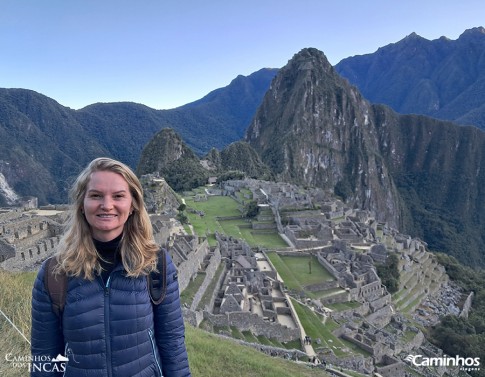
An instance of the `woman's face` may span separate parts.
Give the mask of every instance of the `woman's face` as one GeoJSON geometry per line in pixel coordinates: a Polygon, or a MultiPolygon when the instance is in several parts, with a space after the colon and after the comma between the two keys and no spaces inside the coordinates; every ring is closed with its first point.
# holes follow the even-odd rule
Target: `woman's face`
{"type": "Polygon", "coordinates": [[[83,209],[85,217],[91,228],[92,237],[97,240],[105,242],[114,239],[122,233],[125,224],[132,211],[132,196],[127,181],[119,174],[108,171],[98,171],[91,174],[91,176],[84,199],[83,209]]]}

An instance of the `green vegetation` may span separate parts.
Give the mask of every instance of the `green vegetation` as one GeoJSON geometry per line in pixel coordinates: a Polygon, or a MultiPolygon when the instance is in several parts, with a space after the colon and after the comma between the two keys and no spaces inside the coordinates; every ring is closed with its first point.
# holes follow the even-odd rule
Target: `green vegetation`
{"type": "MultiPolygon", "coordinates": [[[[437,254],[439,263],[443,264],[450,278],[463,287],[466,293],[475,292],[472,309],[469,314],[468,319],[452,316],[447,316],[440,323],[429,330],[428,335],[431,341],[444,350],[444,352],[452,356],[457,355],[464,357],[480,357],[481,360],[485,360],[485,349],[483,346],[485,343],[485,270],[478,271],[462,265],[453,257],[443,254],[437,254]]],[[[469,372],[474,376],[485,376],[485,369],[482,368],[479,372],[469,372]]]]}
{"type": "Polygon", "coordinates": [[[396,254],[392,253],[389,253],[388,257],[385,264],[376,264],[376,271],[382,282],[387,288],[390,293],[394,293],[398,291],[399,287],[399,272],[398,268],[399,260],[396,254]]]}
{"type": "MultiPolygon", "coordinates": [[[[10,273],[0,269],[0,309],[19,329],[30,342],[31,314],[31,292],[36,273],[10,273]]],[[[30,355],[30,346],[27,342],[12,326],[5,318],[4,316],[0,314],[0,332],[2,336],[0,343],[0,376],[5,377],[20,377],[28,375],[27,371],[19,368],[14,368],[9,364],[5,363],[5,355],[10,353],[13,355],[26,356],[30,355]]]]}
{"type": "Polygon", "coordinates": [[[251,200],[245,205],[244,209],[245,217],[248,218],[255,218],[259,213],[259,207],[257,201],[253,200],[251,200]]]}
{"type": "Polygon", "coordinates": [[[225,267],[223,263],[221,263],[218,268],[214,276],[206,290],[199,304],[197,309],[200,310],[204,310],[207,305],[209,305],[211,299],[215,289],[216,289],[216,285],[225,267]]]}
{"type": "Polygon", "coordinates": [[[190,281],[190,283],[180,295],[181,303],[184,304],[190,305],[192,302],[195,295],[200,287],[206,276],[206,274],[204,273],[198,273],[194,279],[190,281]]]}
{"type": "Polygon", "coordinates": [[[277,340],[272,338],[268,338],[264,336],[256,336],[250,331],[240,331],[237,327],[232,327],[228,328],[226,327],[221,330],[230,332],[232,337],[236,339],[240,339],[247,342],[252,343],[257,343],[270,346],[281,348],[285,348],[289,350],[301,350],[301,345],[300,340],[295,340],[288,342],[281,342],[277,340]]]}
{"type": "Polygon", "coordinates": [[[316,299],[317,293],[314,293],[305,291],[305,286],[322,282],[334,280],[333,276],[329,274],[327,270],[316,261],[313,257],[307,256],[286,256],[280,255],[274,252],[267,252],[268,257],[289,289],[303,294],[316,299]]]}
{"type": "Polygon", "coordinates": [[[244,172],[247,177],[267,180],[271,180],[273,177],[268,167],[262,162],[260,157],[256,151],[245,141],[237,141],[226,146],[220,153],[220,157],[221,163],[220,170],[227,171],[237,171],[244,172]]]}
{"type": "Polygon", "coordinates": [[[163,128],[154,136],[150,140],[143,149],[137,169],[137,175],[157,173],[164,178],[173,190],[178,191],[188,190],[206,184],[209,174],[208,170],[204,169],[200,163],[198,158],[190,148],[189,149],[179,135],[172,128],[163,128]]]}
{"type": "Polygon", "coordinates": [[[206,201],[194,201],[193,197],[184,197],[187,207],[186,212],[189,220],[193,227],[195,232],[200,236],[208,236],[210,245],[215,245],[215,238],[212,236],[216,231],[228,235],[245,240],[251,246],[261,246],[269,249],[286,248],[287,245],[275,230],[266,230],[262,232],[252,229],[252,222],[248,219],[243,218],[239,203],[231,197],[225,196],[208,196],[206,201]]]}
{"type": "Polygon", "coordinates": [[[318,314],[314,313],[311,309],[295,300],[291,299],[306,334],[312,338],[314,347],[318,349],[319,347],[315,340],[320,339],[321,343],[320,347],[329,348],[339,357],[348,355],[348,351],[343,350],[348,348],[348,346],[342,342],[343,341],[331,333],[336,328],[329,322],[334,322],[330,320],[323,324],[323,318],[318,314]]]}
{"type": "Polygon", "coordinates": [[[360,305],[361,307],[361,303],[354,301],[349,301],[351,302],[346,302],[330,304],[324,305],[328,308],[335,311],[344,311],[346,310],[358,308],[360,305]]]}
{"type": "MultiPolygon", "coordinates": [[[[211,377],[215,376],[226,377],[240,376],[257,377],[261,376],[270,377],[292,377],[296,376],[307,377],[328,376],[327,373],[320,369],[312,369],[307,366],[298,364],[278,358],[273,358],[265,355],[256,350],[239,345],[230,340],[222,339],[217,336],[189,326],[186,330],[187,345],[192,374],[195,377],[211,377]]],[[[252,336],[238,332],[237,336],[243,339],[250,339],[254,340],[252,336]]]]}

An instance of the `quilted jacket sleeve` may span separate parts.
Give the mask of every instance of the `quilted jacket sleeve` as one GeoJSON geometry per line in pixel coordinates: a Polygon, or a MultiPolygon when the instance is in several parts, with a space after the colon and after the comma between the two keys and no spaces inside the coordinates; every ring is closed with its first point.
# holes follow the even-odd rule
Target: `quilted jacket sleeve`
{"type": "Polygon", "coordinates": [[[154,314],[156,338],[162,364],[163,377],[186,377],[191,375],[190,372],[187,353],[185,343],[185,328],[181,309],[176,268],[171,259],[168,252],[165,252],[167,263],[167,289],[165,298],[161,304],[154,306],[154,314]]]}
{"type": "Polygon", "coordinates": [[[40,269],[34,284],[32,294],[32,318],[31,341],[31,350],[33,361],[36,365],[32,365],[31,377],[35,377],[48,376],[52,377],[63,374],[54,372],[49,368],[42,368],[42,360],[46,360],[46,358],[53,359],[59,354],[63,355],[64,351],[64,343],[59,319],[52,310],[51,301],[49,295],[44,286],[45,261],[40,269]]]}

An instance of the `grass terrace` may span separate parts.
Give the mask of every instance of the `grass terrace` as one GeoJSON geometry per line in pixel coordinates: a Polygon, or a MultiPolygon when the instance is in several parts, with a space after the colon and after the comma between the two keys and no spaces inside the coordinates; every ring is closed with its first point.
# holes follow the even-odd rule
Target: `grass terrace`
{"type": "Polygon", "coordinates": [[[194,279],[190,281],[189,285],[186,288],[182,293],[181,291],[180,297],[181,303],[190,306],[192,302],[195,295],[202,284],[207,274],[203,273],[198,273],[194,279]]]}
{"type": "Polygon", "coordinates": [[[202,216],[187,210],[186,212],[195,233],[200,236],[207,236],[211,246],[216,244],[214,233],[217,232],[245,240],[251,246],[260,246],[270,249],[285,248],[289,245],[279,236],[276,229],[262,232],[253,230],[251,221],[242,217],[240,209],[240,204],[232,198],[227,196],[208,196],[208,201],[194,201],[193,196],[187,196],[184,199],[188,209],[190,208],[205,214],[202,216]]]}
{"type": "Polygon", "coordinates": [[[354,301],[349,301],[351,302],[347,302],[330,304],[325,305],[325,306],[334,311],[343,311],[351,309],[355,309],[362,305],[361,304],[361,303],[354,301]]]}
{"type": "Polygon", "coordinates": [[[327,321],[324,325],[322,316],[315,313],[308,307],[293,299],[292,300],[293,304],[306,334],[312,337],[314,349],[319,347],[316,343],[316,339],[320,339],[321,343],[320,347],[333,349],[332,350],[337,357],[343,357],[349,354],[344,350],[349,348],[343,342],[331,332],[336,328],[330,323],[334,321],[327,321]]]}
{"type": "MultiPolygon", "coordinates": [[[[307,255],[297,256],[288,256],[280,255],[275,252],[267,252],[268,257],[280,275],[288,289],[298,291],[305,291],[305,286],[320,283],[326,281],[331,281],[336,279],[317,261],[315,257],[311,257],[307,255]],[[309,263],[311,260],[311,274],[309,263]]],[[[324,293],[324,291],[320,291],[316,292],[306,292],[307,295],[312,298],[316,298],[321,297],[324,293]]]]}

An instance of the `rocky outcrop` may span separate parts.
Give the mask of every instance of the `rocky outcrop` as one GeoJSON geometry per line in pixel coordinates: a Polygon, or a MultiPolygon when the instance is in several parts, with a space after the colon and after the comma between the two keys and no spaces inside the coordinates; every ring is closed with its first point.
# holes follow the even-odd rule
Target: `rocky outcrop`
{"type": "Polygon", "coordinates": [[[246,139],[261,155],[264,162],[268,164],[281,180],[314,186],[334,189],[349,202],[363,209],[372,210],[379,214],[379,219],[396,225],[400,222],[401,210],[399,196],[386,164],[379,152],[379,139],[376,129],[372,105],[364,99],[356,88],[351,86],[335,72],[323,53],[314,49],[304,49],[291,60],[286,67],[282,68],[272,84],[246,134],[246,139]]]}

